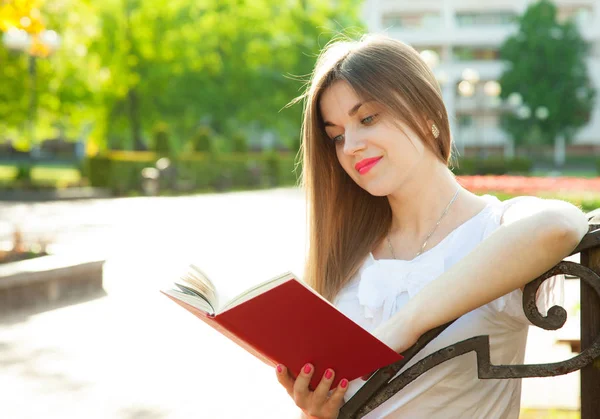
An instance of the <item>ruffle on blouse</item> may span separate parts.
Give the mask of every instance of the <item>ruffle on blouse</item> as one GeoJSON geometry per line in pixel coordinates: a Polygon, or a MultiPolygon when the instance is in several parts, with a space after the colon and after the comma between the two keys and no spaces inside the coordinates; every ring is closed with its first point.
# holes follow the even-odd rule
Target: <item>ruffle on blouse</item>
{"type": "Polygon", "coordinates": [[[410,261],[398,260],[377,260],[370,254],[366,266],[362,272],[358,288],[358,300],[363,308],[365,317],[372,319],[376,314],[381,313],[381,322],[386,321],[398,310],[397,303],[398,297],[403,293],[407,293],[409,299],[414,297],[421,289],[441,275],[444,271],[444,254],[427,252],[427,258],[417,258],[410,261]]]}
{"type": "Polygon", "coordinates": [[[445,239],[433,248],[410,261],[385,259],[376,260],[370,253],[361,272],[358,288],[358,300],[363,309],[365,318],[373,319],[381,312],[381,322],[388,320],[398,309],[398,297],[406,293],[409,299],[413,298],[420,290],[445,272],[445,258],[448,254],[444,249],[452,248],[453,244],[460,232],[477,219],[484,217],[491,217],[491,221],[485,223],[484,237],[488,236],[498,226],[502,213],[502,203],[497,197],[490,195],[482,195],[488,204],[482,211],[450,233],[445,239]]]}

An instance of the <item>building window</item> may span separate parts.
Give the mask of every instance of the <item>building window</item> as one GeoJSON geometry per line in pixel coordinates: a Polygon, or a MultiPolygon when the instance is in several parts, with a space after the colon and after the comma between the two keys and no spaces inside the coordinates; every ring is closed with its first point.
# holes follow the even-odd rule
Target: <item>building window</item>
{"type": "Polygon", "coordinates": [[[384,14],[381,21],[384,28],[411,29],[418,29],[439,27],[441,23],[441,15],[437,13],[401,14],[396,13],[384,14]]]}
{"type": "Polygon", "coordinates": [[[473,126],[473,116],[471,115],[464,115],[464,114],[458,116],[458,126],[463,129],[466,128],[473,126]]]}
{"type": "Polygon", "coordinates": [[[585,26],[591,24],[593,12],[591,4],[586,6],[563,6],[558,8],[557,17],[559,22],[563,23],[567,20],[572,19],[581,26],[585,26]]]}
{"type": "Polygon", "coordinates": [[[466,47],[454,47],[453,50],[453,55],[456,61],[493,61],[499,59],[499,53],[498,49],[494,48],[488,48],[484,47],[480,48],[466,47]]]}
{"type": "Polygon", "coordinates": [[[457,12],[456,17],[457,25],[460,27],[487,26],[501,26],[508,25],[514,22],[516,18],[516,13],[509,11],[503,11],[499,12],[457,12]]]}

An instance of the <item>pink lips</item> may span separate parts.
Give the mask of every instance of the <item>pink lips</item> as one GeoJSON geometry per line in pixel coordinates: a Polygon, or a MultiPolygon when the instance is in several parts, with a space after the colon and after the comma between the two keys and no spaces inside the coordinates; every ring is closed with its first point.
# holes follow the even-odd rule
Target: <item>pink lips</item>
{"type": "Polygon", "coordinates": [[[360,161],[355,165],[355,169],[361,174],[363,175],[370,171],[382,158],[382,156],[379,157],[371,158],[364,159],[360,161]]]}

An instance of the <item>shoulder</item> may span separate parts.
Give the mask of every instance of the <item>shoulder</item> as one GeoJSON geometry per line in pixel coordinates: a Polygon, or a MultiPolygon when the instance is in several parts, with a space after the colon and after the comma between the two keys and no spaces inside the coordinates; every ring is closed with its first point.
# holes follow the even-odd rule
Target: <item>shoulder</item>
{"type": "Polygon", "coordinates": [[[502,215],[500,223],[506,225],[523,218],[543,211],[549,208],[549,201],[535,196],[518,196],[501,202],[500,207],[502,215]]]}
{"type": "Polygon", "coordinates": [[[566,201],[555,199],[547,199],[534,196],[521,196],[502,201],[502,214],[500,224],[507,225],[517,221],[531,217],[535,217],[547,224],[559,225],[565,225],[578,230],[585,230],[586,233],[588,226],[587,218],[580,208],[566,201]]]}

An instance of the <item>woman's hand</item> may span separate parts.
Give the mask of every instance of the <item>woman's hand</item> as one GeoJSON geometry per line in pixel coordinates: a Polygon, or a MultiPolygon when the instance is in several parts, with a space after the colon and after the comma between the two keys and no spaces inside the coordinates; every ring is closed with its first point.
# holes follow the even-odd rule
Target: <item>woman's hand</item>
{"type": "Polygon", "coordinates": [[[348,387],[348,380],[342,379],[337,387],[329,395],[331,386],[336,372],[328,368],[314,392],[310,390],[309,385],[312,376],[314,372],[314,367],[310,364],[306,364],[296,379],[291,376],[286,368],[282,365],[278,365],[276,369],[277,377],[278,381],[286,390],[297,406],[302,410],[304,414],[310,418],[319,419],[334,419],[338,417],[339,410],[343,403],[343,399],[348,387]]]}

